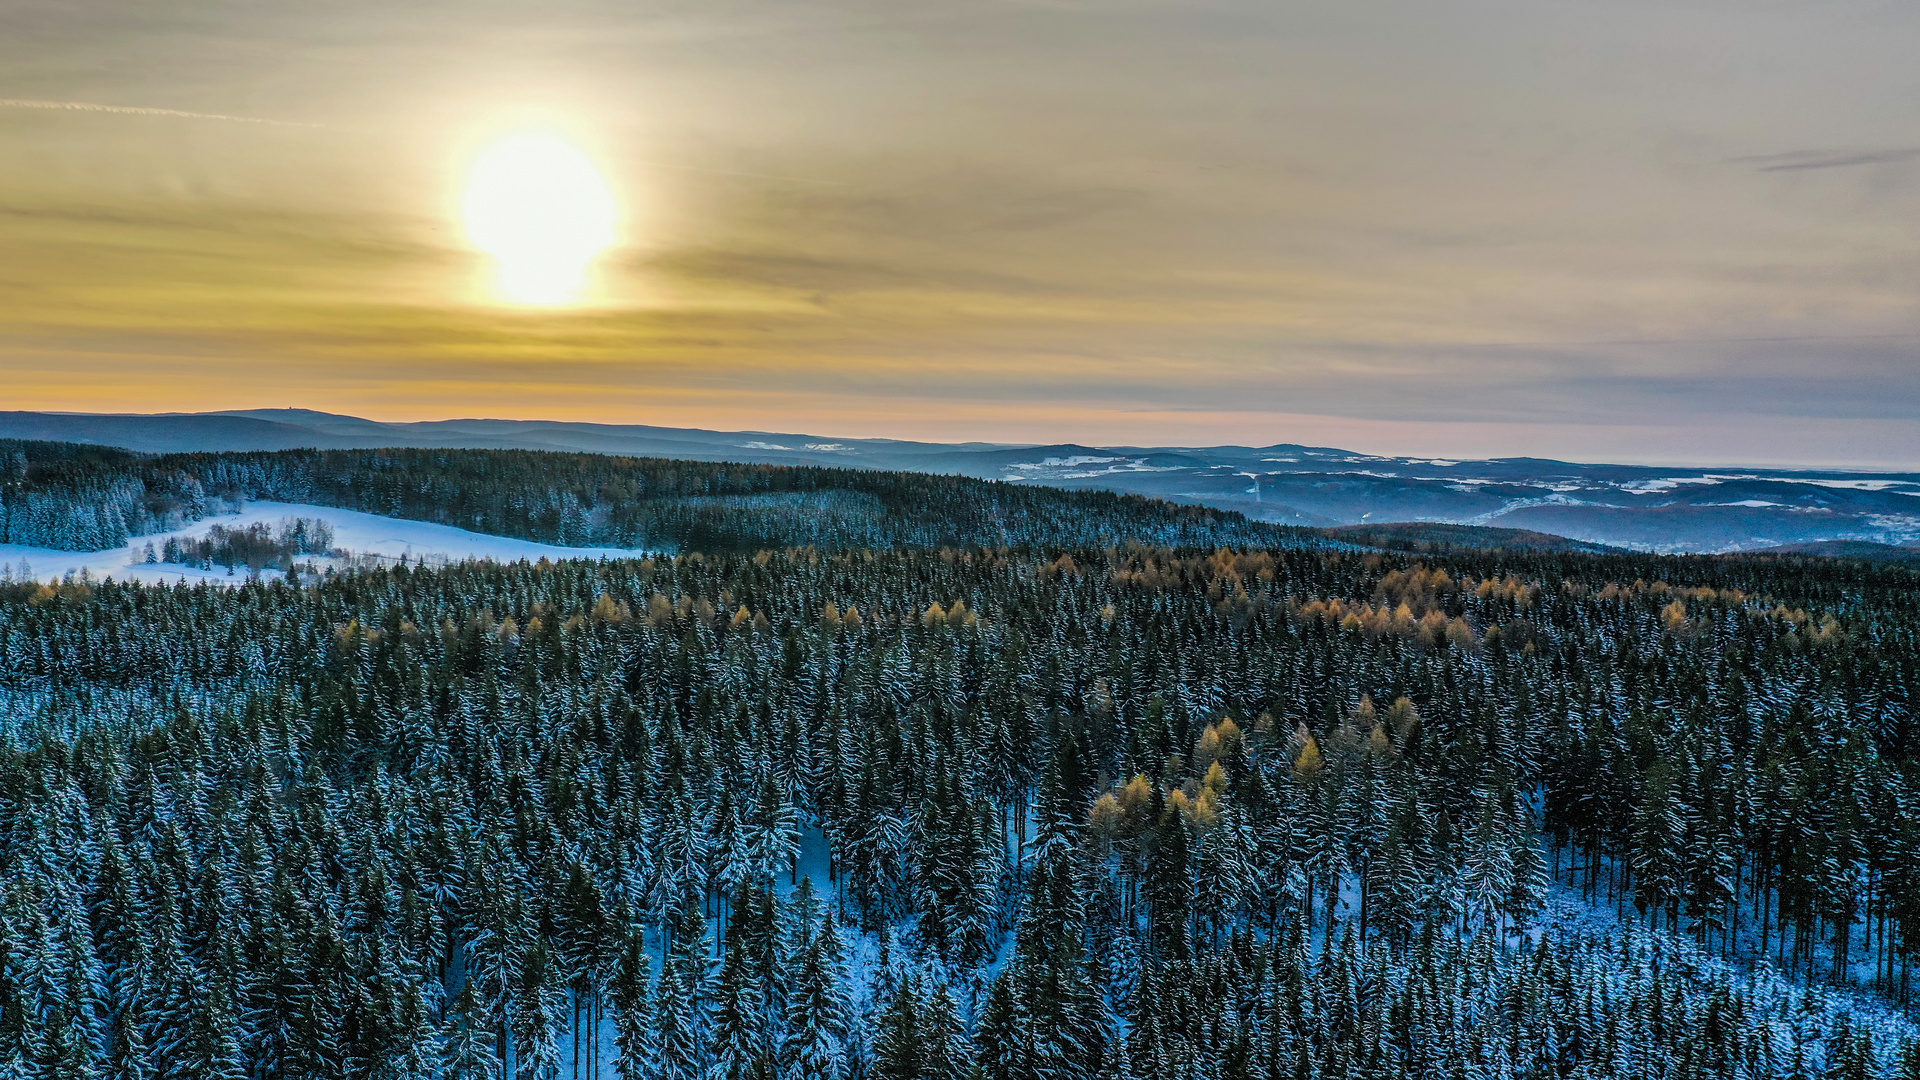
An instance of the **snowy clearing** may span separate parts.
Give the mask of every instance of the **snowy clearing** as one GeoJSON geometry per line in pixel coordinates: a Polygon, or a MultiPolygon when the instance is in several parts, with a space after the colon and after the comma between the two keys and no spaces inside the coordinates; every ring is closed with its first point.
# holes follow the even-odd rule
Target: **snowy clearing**
{"type": "MultiPolygon", "coordinates": [[[[313,505],[259,501],[236,513],[208,517],[179,530],[136,537],[127,547],[96,552],[75,552],[0,543],[0,576],[10,568],[15,579],[57,580],[70,573],[143,582],[213,581],[237,584],[248,578],[244,566],[232,572],[218,566],[210,570],[171,564],[142,562],[147,543],[160,550],[169,538],[200,538],[215,524],[233,528],[259,523],[274,525],[287,518],[321,519],[333,527],[335,547],[356,555],[432,562],[474,560],[496,561],[629,558],[644,555],[646,551],[609,548],[571,548],[473,532],[443,525],[313,505]]],[[[324,558],[301,558],[323,568],[341,561],[324,558]]]]}

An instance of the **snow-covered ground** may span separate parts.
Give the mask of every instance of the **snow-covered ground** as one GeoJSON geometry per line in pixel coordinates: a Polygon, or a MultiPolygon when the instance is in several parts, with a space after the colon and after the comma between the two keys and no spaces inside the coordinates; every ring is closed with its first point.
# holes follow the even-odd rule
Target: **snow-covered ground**
{"type": "Polygon", "coordinates": [[[1890,1069],[1904,1046],[1920,1035],[1920,1026],[1892,1000],[1856,986],[1837,986],[1818,979],[1811,983],[1782,972],[1765,957],[1727,958],[1696,944],[1688,934],[1665,929],[1648,929],[1629,906],[1622,908],[1602,900],[1586,900],[1579,889],[1557,880],[1549,885],[1546,903],[1529,935],[1536,944],[1549,931],[1562,938],[1590,935],[1610,937],[1623,942],[1656,942],[1668,958],[1681,959],[1706,977],[1725,974],[1762,1013],[1772,1013],[1779,1023],[1810,1002],[1811,1013],[1819,1016],[1822,1030],[1830,1030],[1843,1014],[1853,1025],[1867,1029],[1884,1067],[1890,1069]]]}
{"type": "MultiPolygon", "coordinates": [[[[94,578],[167,583],[208,580],[238,584],[247,578],[244,566],[230,575],[224,566],[206,570],[165,563],[143,563],[147,543],[160,551],[169,537],[199,538],[215,524],[235,528],[257,523],[276,525],[286,517],[325,520],[334,530],[334,547],[354,554],[432,562],[480,559],[504,562],[541,559],[595,559],[637,557],[645,552],[624,549],[564,547],[472,532],[448,526],[313,505],[261,501],[250,503],[241,512],[203,519],[181,530],[135,538],[128,547],[99,552],[75,552],[0,543],[0,577],[10,568],[15,581],[29,577],[48,582],[84,570],[94,578]]],[[[299,561],[325,567],[332,560],[304,557],[299,561]]]]}

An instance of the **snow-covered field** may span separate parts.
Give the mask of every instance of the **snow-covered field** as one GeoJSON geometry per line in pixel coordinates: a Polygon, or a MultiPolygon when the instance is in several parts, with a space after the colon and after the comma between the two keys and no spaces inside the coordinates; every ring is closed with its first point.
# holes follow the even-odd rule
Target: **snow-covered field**
{"type": "MultiPolygon", "coordinates": [[[[138,537],[126,548],[97,552],[75,552],[0,543],[0,575],[51,581],[84,570],[94,578],[167,583],[208,580],[238,584],[247,578],[244,566],[230,575],[224,566],[206,570],[171,564],[142,562],[147,543],[161,550],[169,537],[193,538],[203,537],[211,526],[241,527],[256,523],[275,525],[287,517],[324,520],[334,529],[334,546],[356,555],[372,555],[412,561],[454,561],[478,559],[506,562],[541,559],[595,559],[637,557],[645,552],[610,548],[571,548],[478,533],[441,525],[320,506],[262,501],[251,503],[238,513],[206,518],[174,532],[138,537]]],[[[301,558],[324,568],[332,560],[301,558]]]]}

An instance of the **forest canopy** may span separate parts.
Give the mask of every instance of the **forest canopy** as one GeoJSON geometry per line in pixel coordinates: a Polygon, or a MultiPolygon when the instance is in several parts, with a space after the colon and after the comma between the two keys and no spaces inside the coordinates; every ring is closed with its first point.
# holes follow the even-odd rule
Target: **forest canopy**
{"type": "Polygon", "coordinates": [[[572,492],[613,522],[692,521],[631,514],[596,484],[646,484],[666,507],[692,499],[873,499],[827,527],[840,542],[820,545],[810,512],[712,517],[718,545],[637,559],[383,568],[195,587],[81,581],[8,585],[0,600],[0,1068],[33,1076],[495,1078],[894,1077],[1912,1077],[1920,1060],[1902,1015],[1920,935],[1918,582],[1900,566],[1782,558],[1678,558],[1557,551],[1374,552],[1299,544],[1297,535],[1169,505],[922,477],[521,455],[383,453],[151,459],[78,456],[16,472],[42,496],[185,475],[201,489],[426,512],[455,476],[496,483],[445,510],[460,521],[559,529],[527,492],[572,492]],[[914,530],[974,532],[975,542],[912,544],[914,530]],[[1170,544],[1151,538],[1236,532],[1240,541],[1170,544]]]}
{"type": "Polygon", "coordinates": [[[119,547],[138,535],[169,530],[254,500],[316,504],[561,545],[717,552],[800,545],[877,548],[1047,544],[1102,545],[1134,540],[1177,546],[1299,543],[1308,533],[1249,521],[1237,513],[1104,492],[1070,492],[957,477],[866,470],[696,462],[577,453],[486,450],[378,450],[140,455],[95,447],[0,440],[0,542],[81,551],[119,547]]]}

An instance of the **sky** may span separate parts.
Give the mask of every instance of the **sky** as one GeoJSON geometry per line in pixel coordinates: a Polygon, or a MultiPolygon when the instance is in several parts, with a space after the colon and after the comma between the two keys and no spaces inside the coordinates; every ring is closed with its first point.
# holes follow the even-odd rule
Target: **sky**
{"type": "Polygon", "coordinates": [[[0,408],[139,412],[299,406],[391,420],[500,416],[927,439],[1148,444],[1305,443],[1384,453],[1713,464],[1920,466],[1920,4],[1638,0],[1176,0],[768,0],[312,0],[0,0],[0,408]],[[529,129],[555,134],[590,162],[616,207],[612,238],[568,303],[536,307],[500,296],[500,269],[462,218],[475,163],[502,139],[529,129]]]}

